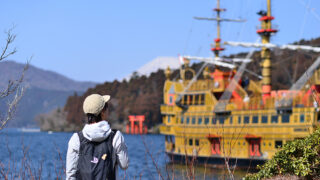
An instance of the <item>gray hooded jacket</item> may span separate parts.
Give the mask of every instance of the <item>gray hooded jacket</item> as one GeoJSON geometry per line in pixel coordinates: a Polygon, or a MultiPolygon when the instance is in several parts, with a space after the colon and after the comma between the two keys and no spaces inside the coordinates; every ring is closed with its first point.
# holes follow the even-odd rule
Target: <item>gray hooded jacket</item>
{"type": "MultiPolygon", "coordinates": [[[[80,145],[79,137],[77,133],[74,133],[70,139],[68,144],[68,148],[66,160],[66,180],[76,180],[75,174],[76,175],[78,161],[79,155],[78,156],[80,145]]],[[[91,141],[100,142],[104,140],[108,137],[111,132],[111,128],[107,121],[102,121],[92,124],[86,124],[82,131],[85,138],[91,141]]],[[[124,139],[120,131],[117,131],[114,137],[112,144],[114,149],[113,154],[113,158],[116,165],[116,172],[117,170],[117,164],[122,169],[127,169],[129,161],[128,158],[127,147],[124,141],[124,139]]]]}

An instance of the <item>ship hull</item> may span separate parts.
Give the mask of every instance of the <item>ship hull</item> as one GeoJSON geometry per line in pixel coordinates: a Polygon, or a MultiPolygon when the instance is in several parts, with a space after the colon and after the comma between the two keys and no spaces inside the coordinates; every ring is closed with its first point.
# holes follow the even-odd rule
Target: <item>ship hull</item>
{"type": "Polygon", "coordinates": [[[226,164],[225,162],[228,161],[229,167],[246,168],[250,167],[254,167],[254,168],[258,165],[262,165],[267,161],[263,159],[250,159],[230,158],[228,160],[223,157],[218,157],[210,156],[212,157],[200,156],[195,156],[180,154],[168,152],[166,152],[169,158],[171,163],[176,164],[184,164],[193,162],[193,164],[210,166],[211,167],[216,167],[225,168],[226,164]]]}

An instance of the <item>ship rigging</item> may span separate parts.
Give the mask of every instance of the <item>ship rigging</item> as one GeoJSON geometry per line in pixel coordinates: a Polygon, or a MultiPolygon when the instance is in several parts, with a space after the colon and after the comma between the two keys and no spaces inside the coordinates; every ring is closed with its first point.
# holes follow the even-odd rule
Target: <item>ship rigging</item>
{"type": "Polygon", "coordinates": [[[290,89],[282,90],[271,90],[271,50],[275,48],[296,50],[296,49],[319,52],[320,48],[316,47],[296,45],[279,45],[271,44],[270,37],[278,31],[271,23],[274,18],[271,14],[271,0],[267,0],[267,11],[259,11],[261,25],[257,32],[261,39],[262,43],[225,42],[226,45],[238,45],[255,48],[261,48],[262,81],[255,81],[251,79],[245,80],[242,77],[248,63],[252,62],[253,50],[248,53],[246,57],[233,59],[220,57],[220,52],[225,49],[221,46],[220,23],[224,21],[243,22],[240,18],[235,20],[221,18],[219,14],[225,10],[219,7],[221,1],[217,0],[217,6],[214,10],[218,16],[214,18],[194,17],[200,20],[212,20],[217,21],[217,37],[211,50],[215,57],[181,56],[183,64],[180,70],[180,80],[170,80],[171,70],[167,69],[165,73],[167,79],[164,86],[163,98],[164,104],[160,106],[163,120],[163,124],[160,128],[160,132],[166,136],[165,150],[174,162],[186,162],[185,160],[196,157],[199,162],[212,164],[246,166],[250,161],[252,165],[262,163],[271,158],[279,148],[286,142],[309,135],[320,125],[320,119],[319,108],[313,95],[320,96],[320,56],[290,89]],[[190,60],[199,60],[204,62],[199,71],[195,72],[189,65],[190,60]],[[209,63],[218,67],[212,72],[206,67],[209,63]],[[201,72],[204,79],[197,79],[201,72]],[[219,70],[220,67],[228,68],[230,70],[219,70]],[[186,75],[191,74],[192,79],[186,75]]]}

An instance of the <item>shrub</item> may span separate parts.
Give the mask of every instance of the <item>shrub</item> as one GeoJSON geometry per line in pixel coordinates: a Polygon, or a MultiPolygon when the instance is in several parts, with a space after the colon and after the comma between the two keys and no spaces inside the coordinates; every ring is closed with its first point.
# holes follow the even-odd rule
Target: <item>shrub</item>
{"type": "Polygon", "coordinates": [[[282,149],[278,151],[272,159],[267,162],[262,166],[258,166],[259,172],[252,174],[248,174],[244,179],[248,180],[255,179],[259,179],[268,178],[279,175],[289,174],[296,175],[300,177],[304,177],[309,179],[314,178],[320,174],[320,145],[319,147],[320,139],[320,129],[315,131],[315,132],[304,139],[297,139],[293,141],[286,143],[282,149]]]}

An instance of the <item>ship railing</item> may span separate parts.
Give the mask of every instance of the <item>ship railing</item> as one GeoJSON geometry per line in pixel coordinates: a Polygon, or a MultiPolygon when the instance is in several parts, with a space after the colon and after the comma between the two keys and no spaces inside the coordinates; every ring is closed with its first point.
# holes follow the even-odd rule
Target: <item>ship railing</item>
{"type": "Polygon", "coordinates": [[[164,114],[174,114],[175,112],[175,106],[168,105],[162,104],[160,107],[161,113],[164,114]]]}
{"type": "Polygon", "coordinates": [[[189,108],[193,111],[198,112],[202,112],[211,111],[211,106],[209,105],[205,105],[201,106],[194,106],[191,108],[189,108]]]}
{"type": "Polygon", "coordinates": [[[264,104],[262,100],[262,98],[258,97],[260,98],[236,99],[231,100],[227,107],[229,107],[226,109],[233,110],[255,110],[265,108],[267,107],[270,108],[269,106],[272,104],[272,99],[270,103],[269,102],[264,104]]]}
{"type": "Polygon", "coordinates": [[[293,106],[296,107],[312,107],[316,106],[316,102],[313,96],[312,95],[311,93],[310,95],[304,96],[302,96],[302,95],[295,98],[294,98],[293,102],[293,106]]]}
{"type": "Polygon", "coordinates": [[[264,100],[260,97],[244,99],[232,99],[226,106],[226,110],[251,110],[266,109],[270,109],[288,107],[314,107],[319,106],[312,94],[308,95],[302,93],[291,96],[281,96],[271,97],[267,98],[264,100]]]}
{"type": "Polygon", "coordinates": [[[174,134],[173,130],[171,126],[160,125],[160,130],[161,134],[173,135],[174,134]]]}
{"type": "Polygon", "coordinates": [[[277,98],[273,97],[270,97],[265,99],[265,103],[264,108],[267,109],[274,109],[275,107],[275,105],[277,98]]]}
{"type": "MultiPolygon", "coordinates": [[[[201,79],[203,80],[198,80],[193,82],[189,88],[188,87],[187,91],[193,91],[206,90],[213,89],[214,87],[214,81],[210,79],[201,79]]],[[[184,88],[185,86],[186,88],[189,84],[191,80],[187,80],[183,81],[184,88]]]]}
{"type": "Polygon", "coordinates": [[[317,104],[314,98],[311,94],[299,94],[299,95],[283,97],[279,98],[278,97],[276,103],[275,101],[275,105],[277,108],[286,107],[315,107],[317,104]]]}

